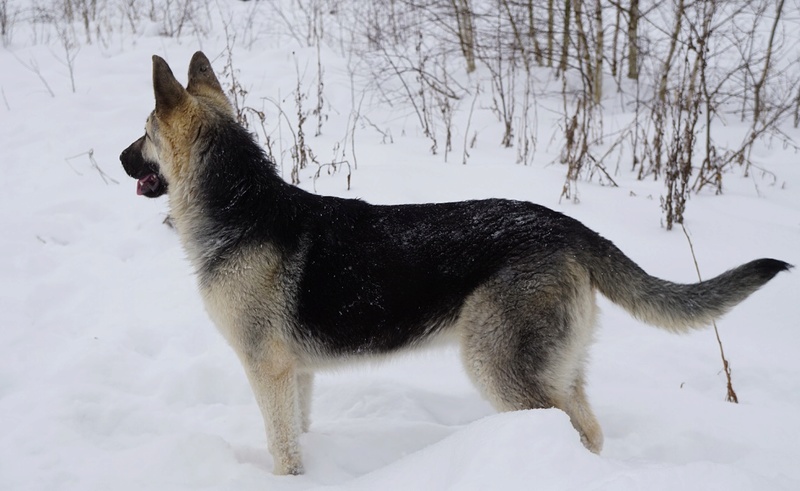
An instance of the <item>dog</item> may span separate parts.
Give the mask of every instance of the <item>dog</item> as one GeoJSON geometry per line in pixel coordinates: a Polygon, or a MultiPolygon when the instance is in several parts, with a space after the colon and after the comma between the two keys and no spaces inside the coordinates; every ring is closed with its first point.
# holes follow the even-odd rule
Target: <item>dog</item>
{"type": "Polygon", "coordinates": [[[529,202],[495,199],[447,203],[377,206],[358,200],[314,195],[284,182],[260,146],[239,123],[207,57],[199,51],[191,58],[186,89],[178,82],[164,59],[153,55],[154,110],[147,119],[145,133],[119,155],[126,174],[137,180],[137,193],[152,198],[167,194],[173,223],[193,267],[208,314],[239,357],[262,413],[276,474],[303,473],[299,435],[308,430],[313,371],[360,358],[376,358],[447,339],[460,343],[464,368],[478,389],[500,411],[555,407],[566,412],[587,449],[599,454],[603,443],[602,431],[585,396],[585,362],[596,319],[595,290],[643,322],[679,333],[708,325],[791,265],[775,259],[758,259],[697,284],[677,284],[650,276],[609,241],[571,217],[529,202]]]}

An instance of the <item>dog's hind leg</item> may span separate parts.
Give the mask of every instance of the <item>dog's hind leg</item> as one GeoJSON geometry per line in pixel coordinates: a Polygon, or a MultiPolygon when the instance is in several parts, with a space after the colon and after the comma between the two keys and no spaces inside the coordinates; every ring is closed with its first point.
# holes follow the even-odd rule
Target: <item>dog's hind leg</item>
{"type": "MultiPolygon", "coordinates": [[[[566,335],[563,342],[559,343],[561,351],[550,362],[550,371],[554,377],[565,382],[557,385],[549,396],[553,406],[564,411],[570,418],[571,422],[580,435],[583,445],[591,451],[599,454],[603,445],[603,436],[601,428],[588,401],[585,390],[585,369],[588,350],[592,340],[597,314],[595,295],[587,281],[576,281],[578,286],[562,305],[567,308],[568,314],[562,317],[567,322],[566,335]]],[[[560,317],[556,316],[554,321],[558,322],[560,317]]]]}
{"type": "Polygon", "coordinates": [[[566,394],[553,397],[553,406],[564,411],[570,418],[571,423],[580,434],[581,440],[585,447],[594,453],[599,454],[602,449],[603,443],[603,434],[599,423],[596,418],[586,397],[584,386],[583,374],[581,373],[576,379],[566,394]]]}
{"type": "Polygon", "coordinates": [[[273,343],[256,353],[240,356],[264,420],[270,449],[274,462],[273,472],[278,475],[293,474],[303,474],[303,469],[299,441],[301,425],[298,388],[298,374],[292,359],[285,348],[279,343],[273,343]]]}
{"type": "Polygon", "coordinates": [[[533,280],[490,285],[474,294],[466,304],[461,320],[462,332],[462,355],[466,369],[473,381],[497,410],[502,411],[555,407],[566,412],[588,450],[599,454],[603,441],[602,432],[587,400],[584,388],[584,365],[588,346],[591,340],[595,314],[594,296],[586,278],[567,269],[547,278],[559,278],[546,284],[533,280]]]}

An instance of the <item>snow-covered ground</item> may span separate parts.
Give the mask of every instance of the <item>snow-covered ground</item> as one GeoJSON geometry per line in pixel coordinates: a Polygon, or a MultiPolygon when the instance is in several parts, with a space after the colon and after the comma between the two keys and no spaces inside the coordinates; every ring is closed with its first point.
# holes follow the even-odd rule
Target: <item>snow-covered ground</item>
{"type": "MultiPolygon", "coordinates": [[[[718,323],[740,404],[725,403],[725,380],[713,329],[679,337],[641,324],[605,300],[589,372],[589,395],[607,437],[601,457],[585,451],[564,413],[549,409],[497,415],[469,384],[454,348],[439,348],[379,365],[365,365],[318,376],[310,432],[301,438],[307,474],[297,477],[273,477],[260,415],[238,361],[204,313],[190,269],[173,231],[163,224],[167,201],[140,198],[119,164],[118,153],[140,135],[152,102],[150,55],[164,56],[182,81],[191,54],[202,47],[221,73],[226,39],[222,33],[177,39],[160,37],[154,28],[103,47],[84,45],[75,58],[75,94],[57,44],[31,43],[18,31],[13,45],[0,51],[0,157],[5,185],[0,198],[0,489],[7,490],[382,489],[800,490],[800,272],[782,274],[718,323]],[[54,95],[30,67],[33,59],[54,95]]],[[[533,166],[516,166],[514,149],[502,149],[490,129],[483,129],[466,165],[460,164],[460,142],[449,164],[428,152],[429,143],[414,129],[412,115],[398,116],[397,109],[365,104],[362,109],[376,126],[392,129],[393,144],[369,125],[359,126],[355,136],[358,162],[349,191],[344,173],[302,173],[302,187],[321,193],[388,203],[503,197],[529,200],[564,211],[610,238],[650,273],[676,281],[693,282],[697,276],[686,238],[680,230],[667,232],[659,225],[662,183],[635,181],[622,164],[615,188],[580,182],[580,204],[558,203],[565,169],[551,163],[558,150],[546,144],[559,114],[539,113],[543,137],[533,166]]],[[[778,179],[727,174],[724,196],[694,195],[687,210],[687,225],[704,278],[756,257],[776,257],[800,265],[800,168],[796,153],[777,145],[759,147],[758,161],[778,179]]],[[[296,59],[314,65],[315,52],[276,46],[235,51],[240,83],[249,90],[248,101],[267,110],[267,129],[275,128],[279,117],[260,98],[288,98],[286,112],[292,111],[291,92],[297,87],[296,59]]],[[[321,160],[329,159],[336,142],[344,141],[353,98],[344,59],[326,51],[325,91],[330,119],[310,145],[321,160]]],[[[490,128],[492,115],[480,109],[472,128],[490,128]]],[[[790,136],[800,141],[800,131],[789,128],[790,136]]]]}

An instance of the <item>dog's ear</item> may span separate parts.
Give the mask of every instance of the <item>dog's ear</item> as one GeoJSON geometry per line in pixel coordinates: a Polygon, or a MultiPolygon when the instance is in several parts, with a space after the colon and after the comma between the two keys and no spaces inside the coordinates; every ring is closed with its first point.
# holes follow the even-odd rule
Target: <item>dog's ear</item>
{"type": "Polygon", "coordinates": [[[174,76],[169,66],[165,60],[157,55],[153,55],[153,85],[156,103],[156,115],[161,118],[168,116],[173,110],[183,104],[188,96],[187,92],[174,76]]]}
{"type": "Polygon", "coordinates": [[[209,60],[201,51],[197,51],[193,56],[189,64],[187,89],[190,94],[195,95],[205,91],[210,90],[224,95],[223,90],[212,68],[209,60]]]}

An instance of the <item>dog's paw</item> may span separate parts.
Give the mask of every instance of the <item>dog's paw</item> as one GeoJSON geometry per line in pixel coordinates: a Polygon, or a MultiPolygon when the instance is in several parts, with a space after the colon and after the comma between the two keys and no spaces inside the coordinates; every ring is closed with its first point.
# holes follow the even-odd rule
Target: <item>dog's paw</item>
{"type": "Polygon", "coordinates": [[[602,434],[598,435],[593,435],[592,438],[587,437],[587,435],[581,434],[581,441],[586,448],[593,453],[598,455],[601,453],[603,446],[603,441],[602,434]]]}
{"type": "Polygon", "coordinates": [[[283,458],[275,458],[274,463],[273,474],[278,475],[300,475],[304,473],[303,465],[299,455],[292,454],[284,456],[283,458]]]}
{"type": "Polygon", "coordinates": [[[293,463],[280,464],[276,463],[273,470],[273,474],[278,475],[300,475],[304,473],[304,469],[302,463],[297,462],[293,463]]]}

